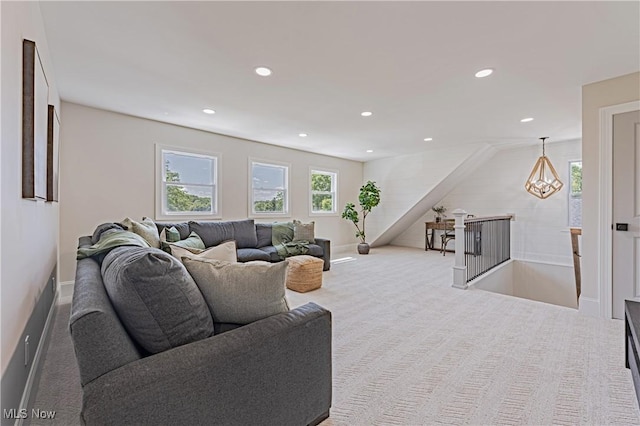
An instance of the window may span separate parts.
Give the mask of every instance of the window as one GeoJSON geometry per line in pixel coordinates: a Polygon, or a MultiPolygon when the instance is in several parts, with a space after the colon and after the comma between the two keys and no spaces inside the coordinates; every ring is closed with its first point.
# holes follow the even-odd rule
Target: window
{"type": "Polygon", "coordinates": [[[582,227],[582,161],[571,161],[569,164],[569,183],[570,181],[569,190],[569,203],[568,207],[569,215],[569,227],[582,227]]]}
{"type": "Polygon", "coordinates": [[[315,169],[311,169],[310,174],[311,206],[311,214],[335,214],[337,210],[337,201],[336,197],[337,191],[337,172],[315,169]]]}
{"type": "Polygon", "coordinates": [[[182,217],[218,218],[217,191],[218,160],[217,156],[178,149],[172,149],[157,146],[158,165],[156,219],[174,219],[182,217]]]}
{"type": "Polygon", "coordinates": [[[251,215],[265,215],[269,216],[278,215],[287,215],[289,203],[288,196],[289,176],[289,166],[284,164],[277,164],[255,161],[250,161],[250,169],[252,186],[250,196],[251,215]]]}

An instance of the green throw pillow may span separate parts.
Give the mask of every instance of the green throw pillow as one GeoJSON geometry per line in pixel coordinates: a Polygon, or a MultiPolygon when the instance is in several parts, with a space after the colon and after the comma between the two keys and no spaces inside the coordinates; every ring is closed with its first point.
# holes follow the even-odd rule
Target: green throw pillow
{"type": "Polygon", "coordinates": [[[169,228],[165,228],[166,241],[169,243],[174,243],[180,241],[180,234],[178,230],[173,226],[169,228]]]}
{"type": "Polygon", "coordinates": [[[192,231],[188,238],[169,244],[181,247],[187,249],[194,249],[203,250],[206,248],[204,243],[198,234],[192,231]]]}

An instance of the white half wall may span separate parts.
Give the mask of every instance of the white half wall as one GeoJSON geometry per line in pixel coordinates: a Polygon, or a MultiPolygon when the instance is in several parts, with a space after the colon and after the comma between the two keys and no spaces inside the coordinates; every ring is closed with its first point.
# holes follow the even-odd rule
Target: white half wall
{"type": "Polygon", "coordinates": [[[0,3],[1,11],[1,155],[1,242],[2,260],[0,278],[2,340],[1,366],[3,376],[28,321],[57,261],[59,204],[22,199],[22,61],[23,39],[33,40],[36,44],[49,86],[49,103],[59,110],[59,99],[38,2],[4,2],[0,3]]]}
{"type": "MultiPolygon", "coordinates": [[[[565,185],[560,192],[542,201],[525,191],[524,184],[542,150],[541,144],[499,150],[494,156],[484,163],[468,178],[452,190],[449,194],[436,204],[445,206],[448,210],[447,215],[456,208],[460,208],[477,217],[501,215],[512,213],[516,215],[516,220],[512,224],[512,258],[526,260],[569,265],[573,264],[568,218],[569,161],[581,160],[581,144],[579,140],[546,143],[546,153],[565,185]]],[[[433,212],[429,212],[417,221],[391,243],[395,245],[421,248],[425,247],[425,221],[433,221],[433,212]]]]}
{"type": "Polygon", "coordinates": [[[538,262],[532,262],[521,260],[511,260],[483,275],[470,283],[470,289],[479,289],[552,304],[573,308],[577,308],[576,290],[572,267],[568,266],[538,262]]]}
{"type": "Polygon", "coordinates": [[[340,209],[349,200],[356,199],[362,181],[363,163],[255,142],[106,111],[64,102],[62,106],[64,119],[61,129],[62,148],[61,153],[61,233],[60,237],[61,281],[74,280],[77,237],[91,234],[97,225],[105,222],[120,221],[126,217],[139,218],[143,216],[154,217],[155,187],[155,144],[195,149],[219,154],[220,178],[220,207],[223,221],[248,218],[248,198],[249,184],[248,157],[291,163],[290,177],[290,218],[256,219],[265,222],[290,220],[315,221],[315,232],[317,236],[330,239],[334,246],[353,244],[355,240],[353,225],[340,217],[340,209]],[[338,171],[338,214],[330,216],[310,216],[309,211],[309,167],[320,167],[338,171]]]}

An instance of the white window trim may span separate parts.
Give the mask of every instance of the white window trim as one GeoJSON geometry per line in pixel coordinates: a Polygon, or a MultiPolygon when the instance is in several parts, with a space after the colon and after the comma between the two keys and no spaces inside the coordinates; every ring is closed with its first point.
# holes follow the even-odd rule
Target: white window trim
{"type": "Polygon", "coordinates": [[[309,168],[307,190],[308,188],[309,198],[308,208],[309,210],[309,216],[320,216],[324,217],[339,216],[338,205],[339,207],[338,200],[339,171],[335,169],[332,169],[324,167],[318,167],[310,166],[309,168]],[[321,173],[332,174],[336,175],[334,183],[335,187],[333,192],[334,200],[334,211],[330,212],[313,212],[313,192],[311,188],[311,182],[313,171],[321,173]]]}
{"type": "Polygon", "coordinates": [[[248,157],[248,218],[286,218],[291,217],[290,210],[291,186],[291,164],[289,163],[265,159],[248,157]],[[268,166],[282,167],[285,168],[285,182],[286,184],[285,197],[283,205],[285,211],[282,213],[254,212],[253,209],[253,164],[260,164],[268,166]]]}
{"type": "Polygon", "coordinates": [[[221,156],[219,153],[200,150],[189,148],[156,144],[155,161],[155,220],[160,221],[172,221],[197,220],[222,219],[220,202],[222,185],[220,184],[221,156]],[[162,155],[163,151],[170,151],[179,153],[210,157],[215,159],[214,182],[214,205],[217,209],[213,214],[209,213],[197,214],[198,213],[182,214],[164,214],[163,207],[165,194],[164,189],[166,184],[163,180],[163,166],[162,155]]]}

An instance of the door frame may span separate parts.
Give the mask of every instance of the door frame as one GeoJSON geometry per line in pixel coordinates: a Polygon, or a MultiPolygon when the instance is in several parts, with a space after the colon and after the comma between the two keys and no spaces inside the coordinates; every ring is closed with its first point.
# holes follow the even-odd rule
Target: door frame
{"type": "Polygon", "coordinates": [[[600,108],[600,130],[599,189],[599,212],[600,220],[598,224],[598,234],[599,238],[598,251],[598,282],[600,305],[600,316],[607,319],[612,319],[612,299],[613,286],[612,277],[612,246],[613,242],[612,233],[613,197],[613,115],[640,110],[640,100],[626,103],[600,108]]]}

